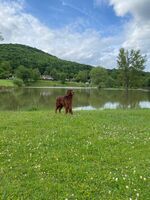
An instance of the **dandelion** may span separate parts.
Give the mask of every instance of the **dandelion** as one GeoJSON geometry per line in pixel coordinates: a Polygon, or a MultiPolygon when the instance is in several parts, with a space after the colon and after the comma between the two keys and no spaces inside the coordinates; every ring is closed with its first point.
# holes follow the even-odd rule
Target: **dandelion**
{"type": "Polygon", "coordinates": [[[137,193],[136,196],[139,197],[139,193],[137,193]]]}

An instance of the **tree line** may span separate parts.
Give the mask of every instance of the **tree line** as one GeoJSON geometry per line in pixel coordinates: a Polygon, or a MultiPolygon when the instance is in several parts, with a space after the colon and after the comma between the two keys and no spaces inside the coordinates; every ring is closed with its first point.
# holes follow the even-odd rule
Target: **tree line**
{"type": "Polygon", "coordinates": [[[100,88],[109,87],[123,87],[127,88],[150,87],[150,72],[144,72],[144,69],[146,61],[146,56],[142,56],[140,50],[126,50],[123,48],[120,49],[117,59],[117,68],[110,70],[100,66],[98,67],[93,67],[89,65],[79,64],[79,63],[62,60],[56,57],[34,48],[23,45],[15,44],[0,44],[0,79],[6,79],[14,77],[14,82],[19,85],[25,84],[28,85],[39,80],[43,76],[49,76],[53,78],[53,80],[58,80],[64,83],[67,81],[72,81],[81,82],[92,85],[96,85],[100,88]]]}

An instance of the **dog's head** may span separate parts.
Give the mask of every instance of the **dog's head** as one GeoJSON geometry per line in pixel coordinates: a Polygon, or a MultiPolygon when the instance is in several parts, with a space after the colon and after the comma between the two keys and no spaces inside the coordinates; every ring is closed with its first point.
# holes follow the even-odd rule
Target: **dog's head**
{"type": "Polygon", "coordinates": [[[70,90],[67,90],[67,96],[73,96],[74,94],[73,90],[72,89],[68,89],[70,90]]]}

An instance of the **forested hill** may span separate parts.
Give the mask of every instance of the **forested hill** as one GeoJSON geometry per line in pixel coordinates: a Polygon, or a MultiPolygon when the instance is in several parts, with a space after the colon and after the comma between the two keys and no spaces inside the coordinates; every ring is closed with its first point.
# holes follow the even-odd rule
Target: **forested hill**
{"type": "Polygon", "coordinates": [[[60,59],[55,56],[49,54],[35,48],[19,44],[0,44],[0,62],[5,61],[9,61],[11,66],[13,70],[15,70],[21,65],[22,65],[28,68],[38,68],[41,74],[48,73],[53,70],[57,70],[57,72],[64,73],[65,73],[73,77],[76,74],[80,71],[86,70],[90,71],[92,68],[92,66],[81,64],[75,62],[67,61],[60,59]]]}

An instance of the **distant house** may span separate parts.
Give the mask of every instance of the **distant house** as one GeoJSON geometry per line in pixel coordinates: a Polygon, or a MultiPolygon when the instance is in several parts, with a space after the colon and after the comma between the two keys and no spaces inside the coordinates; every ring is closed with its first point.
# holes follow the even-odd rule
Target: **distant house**
{"type": "Polygon", "coordinates": [[[53,77],[52,77],[48,75],[42,75],[41,78],[43,80],[54,80],[53,77]]]}

